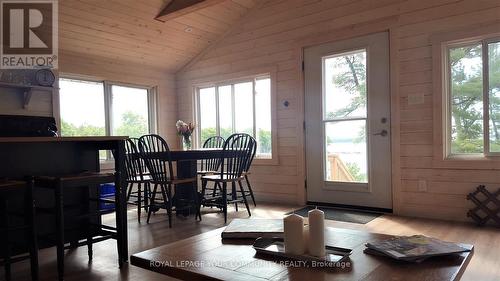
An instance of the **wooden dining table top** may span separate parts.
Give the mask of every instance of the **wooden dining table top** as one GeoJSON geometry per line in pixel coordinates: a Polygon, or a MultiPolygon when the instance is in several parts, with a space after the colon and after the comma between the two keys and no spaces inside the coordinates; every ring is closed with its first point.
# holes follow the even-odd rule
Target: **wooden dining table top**
{"type": "MultiPolygon", "coordinates": [[[[192,149],[185,150],[181,149],[170,149],[170,159],[173,161],[187,161],[192,160],[190,161],[198,160],[211,159],[221,157],[224,150],[221,148],[196,148],[192,149]]],[[[155,155],[161,158],[166,158],[167,154],[164,152],[158,152],[150,154],[155,155]]],[[[227,150],[226,153],[232,152],[233,153],[237,153],[242,150],[227,150]]]]}
{"type": "Polygon", "coordinates": [[[184,160],[196,160],[209,159],[217,157],[221,157],[220,156],[223,150],[222,148],[195,148],[186,150],[180,149],[174,149],[170,150],[170,154],[171,158],[173,161],[184,160]]]}
{"type": "Polygon", "coordinates": [[[472,251],[448,256],[430,258],[420,263],[412,263],[396,261],[386,257],[370,255],[363,253],[365,242],[391,238],[390,235],[380,234],[337,228],[326,228],[325,233],[326,245],[352,249],[352,254],[349,261],[337,268],[330,268],[306,267],[296,264],[292,264],[283,259],[279,260],[256,254],[252,246],[254,240],[242,239],[221,240],[221,234],[224,228],[220,228],[199,235],[132,255],[130,260],[132,265],[184,280],[355,280],[399,280],[404,281],[419,280],[459,280],[471,258],[473,254],[473,245],[461,244],[472,251]]]}

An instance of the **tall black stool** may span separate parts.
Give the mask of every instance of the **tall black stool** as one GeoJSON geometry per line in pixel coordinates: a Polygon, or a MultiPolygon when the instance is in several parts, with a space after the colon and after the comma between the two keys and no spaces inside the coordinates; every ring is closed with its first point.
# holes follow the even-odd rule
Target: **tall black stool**
{"type": "Polygon", "coordinates": [[[32,280],[38,280],[38,252],[36,228],[34,221],[35,212],[33,196],[33,178],[27,178],[26,182],[20,181],[10,181],[4,180],[0,181],[0,215],[1,224],[0,228],[1,246],[3,250],[1,262],[5,268],[5,276],[6,280],[11,280],[11,264],[15,262],[21,261],[26,259],[30,259],[31,267],[31,274],[32,280]],[[15,256],[11,256],[13,250],[16,252],[24,250],[13,249],[11,234],[23,230],[26,236],[26,240],[29,244],[28,254],[20,254],[15,256]],[[23,214],[16,214],[16,210],[11,210],[9,203],[14,197],[24,192],[25,205],[23,214]],[[23,223],[12,224],[11,221],[14,216],[22,217],[23,223]]]}
{"type": "MultiPolygon", "coordinates": [[[[93,252],[92,247],[94,243],[110,239],[115,239],[119,241],[118,236],[119,234],[115,227],[95,223],[92,220],[101,216],[116,211],[113,209],[108,209],[102,210],[96,206],[96,210],[91,210],[90,205],[91,202],[109,202],[111,201],[99,198],[99,192],[93,192],[97,194],[92,195],[91,187],[106,183],[115,182],[116,178],[115,174],[109,173],[85,173],[55,177],[50,176],[36,177],[35,182],[36,186],[53,190],[55,198],[55,203],[53,208],[49,212],[55,213],[56,227],[55,241],[57,250],[57,256],[58,276],[59,280],[63,280],[64,276],[64,250],[67,249],[87,245],[89,260],[92,260],[93,252]],[[88,196],[88,204],[86,204],[86,211],[82,214],[65,216],[65,212],[74,209],[81,209],[82,206],[78,204],[71,205],[64,202],[64,193],[76,188],[86,188],[88,196]],[[71,220],[73,223],[83,221],[87,224],[84,225],[86,238],[81,241],[68,241],[70,244],[66,246],[65,232],[71,230],[64,225],[71,220]]],[[[117,248],[120,249],[119,243],[117,248]]]]}

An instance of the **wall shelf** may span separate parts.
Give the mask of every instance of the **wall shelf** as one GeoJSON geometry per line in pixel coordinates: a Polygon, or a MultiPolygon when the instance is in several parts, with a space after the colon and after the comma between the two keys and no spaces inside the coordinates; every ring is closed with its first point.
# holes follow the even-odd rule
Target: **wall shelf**
{"type": "Polygon", "coordinates": [[[8,88],[21,89],[23,94],[23,109],[27,109],[31,100],[33,90],[45,91],[49,91],[52,92],[54,88],[55,87],[50,87],[34,85],[24,85],[6,82],[0,82],[0,87],[3,88],[8,88]]]}

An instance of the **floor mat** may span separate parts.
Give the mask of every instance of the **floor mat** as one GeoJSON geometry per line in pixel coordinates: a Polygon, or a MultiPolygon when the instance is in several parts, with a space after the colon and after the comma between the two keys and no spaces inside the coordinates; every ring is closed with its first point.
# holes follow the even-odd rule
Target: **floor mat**
{"type": "MultiPolygon", "coordinates": [[[[325,219],[339,221],[355,223],[361,224],[365,224],[382,215],[381,213],[366,212],[362,211],[350,210],[336,208],[324,207],[317,207],[325,213],[325,219]]],[[[307,206],[305,207],[286,214],[294,213],[306,217],[307,217],[309,211],[315,208],[311,206],[307,206]]]]}

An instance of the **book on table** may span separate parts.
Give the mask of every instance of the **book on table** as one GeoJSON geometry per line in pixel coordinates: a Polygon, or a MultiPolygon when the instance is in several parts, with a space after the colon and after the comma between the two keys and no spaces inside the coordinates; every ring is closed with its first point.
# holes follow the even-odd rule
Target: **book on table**
{"type": "Polygon", "coordinates": [[[386,256],[399,260],[414,262],[420,262],[430,257],[456,254],[469,251],[472,249],[464,245],[440,240],[422,235],[414,235],[412,236],[399,236],[386,240],[377,241],[366,243],[365,253],[370,254],[386,256]]]}
{"type": "Polygon", "coordinates": [[[275,237],[283,237],[283,219],[233,219],[222,233],[221,235],[222,239],[256,239],[260,237],[270,238],[275,237]]]}

